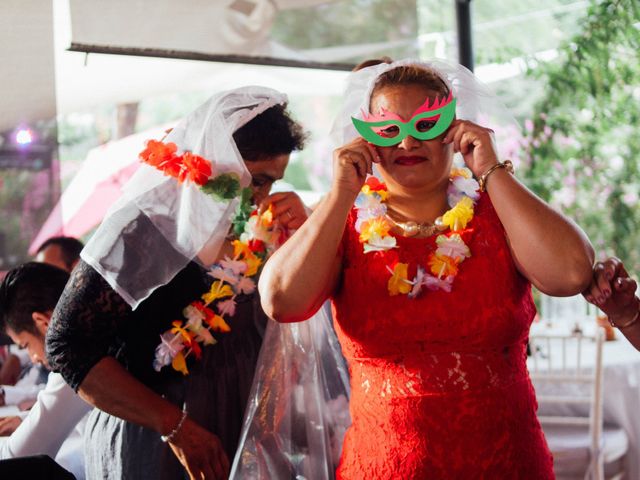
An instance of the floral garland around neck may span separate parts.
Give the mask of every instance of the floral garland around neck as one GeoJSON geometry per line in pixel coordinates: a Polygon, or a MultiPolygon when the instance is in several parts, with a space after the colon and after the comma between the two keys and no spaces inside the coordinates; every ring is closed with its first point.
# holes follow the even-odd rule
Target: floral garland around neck
{"type": "Polygon", "coordinates": [[[231,329],[225,318],[234,316],[236,308],[236,297],[241,294],[252,294],[256,288],[254,279],[268,256],[284,239],[284,231],[274,224],[271,206],[261,214],[251,206],[251,188],[240,189],[239,178],[234,174],[222,174],[212,178],[212,165],[207,159],[188,152],[178,156],[176,144],[150,140],[139,157],[142,161],[177,179],[179,183],[189,181],[197,184],[204,193],[212,196],[219,201],[229,200],[240,196],[240,203],[232,223],[233,233],[237,238],[231,242],[234,250],[232,258],[227,257],[211,267],[207,274],[215,279],[208,291],[183,309],[184,319],[174,320],[171,328],[160,335],[160,342],[155,351],[153,366],[157,372],[169,364],[184,375],[189,374],[186,359],[192,354],[198,360],[202,354],[202,346],[218,343],[212,333],[228,333],[231,329]]]}
{"type": "MultiPolygon", "coordinates": [[[[426,265],[418,265],[415,276],[411,281],[408,277],[409,264],[399,262],[387,269],[391,275],[388,281],[387,287],[390,295],[406,294],[410,298],[415,298],[421,293],[422,289],[451,291],[454,278],[458,273],[460,263],[472,255],[460,235],[474,216],[474,205],[479,197],[479,186],[468,167],[454,167],[450,175],[450,182],[447,192],[450,209],[436,220],[435,224],[449,229],[448,233],[439,234],[436,238],[437,249],[426,257],[426,265]]],[[[356,200],[357,219],[355,225],[365,253],[386,251],[397,247],[396,238],[389,233],[394,225],[387,216],[387,208],[385,204],[389,195],[386,185],[373,177],[369,177],[362,188],[356,200]]]]}

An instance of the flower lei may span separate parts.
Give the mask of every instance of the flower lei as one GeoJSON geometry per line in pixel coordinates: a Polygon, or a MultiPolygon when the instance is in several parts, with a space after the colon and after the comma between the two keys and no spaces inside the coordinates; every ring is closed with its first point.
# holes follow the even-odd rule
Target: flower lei
{"type": "MultiPolygon", "coordinates": [[[[412,280],[408,278],[408,263],[396,263],[393,267],[387,266],[390,275],[387,286],[390,295],[406,294],[410,298],[415,298],[421,293],[422,289],[451,291],[454,278],[459,272],[458,266],[472,254],[460,235],[474,216],[474,205],[479,197],[479,186],[468,167],[452,168],[450,176],[450,183],[447,191],[448,201],[451,208],[436,220],[436,224],[448,227],[450,232],[436,236],[436,250],[428,255],[426,263],[429,270],[423,265],[418,265],[416,275],[412,280]]],[[[397,247],[395,238],[389,233],[394,224],[386,217],[387,207],[385,203],[389,195],[386,185],[373,177],[369,177],[362,188],[355,202],[357,213],[355,228],[359,234],[359,239],[363,246],[364,253],[386,251],[397,247]]]]}
{"type": "Polygon", "coordinates": [[[239,178],[236,174],[232,173],[218,175],[211,179],[213,173],[211,162],[204,158],[187,151],[180,155],[177,154],[177,145],[172,142],[166,143],[154,140],[147,140],[145,149],[138,155],[141,161],[161,171],[164,175],[176,178],[181,185],[186,180],[196,183],[203,192],[219,200],[229,200],[235,198],[241,193],[240,188],[239,178]]]}
{"type": "Polygon", "coordinates": [[[186,360],[192,354],[197,359],[201,358],[203,345],[212,345],[218,342],[211,333],[227,333],[232,329],[224,318],[234,316],[236,308],[236,297],[241,294],[252,294],[256,287],[254,279],[267,257],[283,240],[283,231],[274,226],[271,207],[261,214],[251,206],[251,189],[246,188],[241,191],[238,177],[234,174],[223,174],[212,178],[212,164],[204,158],[187,152],[177,156],[177,146],[173,143],[150,140],[139,156],[142,161],[177,179],[179,183],[190,181],[197,184],[203,192],[221,201],[232,199],[240,195],[241,201],[233,221],[233,231],[239,238],[232,242],[234,250],[232,258],[226,257],[209,270],[208,275],[215,279],[207,292],[184,308],[183,313],[184,319],[174,320],[171,327],[160,336],[160,342],[155,351],[153,367],[157,371],[170,364],[175,370],[188,375],[186,360]]]}

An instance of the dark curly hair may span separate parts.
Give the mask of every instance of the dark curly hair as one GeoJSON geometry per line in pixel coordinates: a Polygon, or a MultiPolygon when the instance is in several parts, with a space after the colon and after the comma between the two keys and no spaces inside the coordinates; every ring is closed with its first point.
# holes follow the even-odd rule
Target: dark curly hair
{"type": "Polygon", "coordinates": [[[69,278],[69,274],[65,271],[52,265],[39,262],[28,262],[9,271],[0,285],[0,331],[5,332],[8,326],[16,333],[25,331],[35,334],[39,334],[32,318],[32,312],[39,312],[43,313],[54,309],[69,278]]]}
{"type": "Polygon", "coordinates": [[[306,135],[301,125],[294,121],[287,110],[287,104],[282,105],[276,105],[266,110],[238,129],[232,136],[243,159],[251,161],[263,160],[275,156],[289,153],[303,148],[306,139],[306,135]]]}

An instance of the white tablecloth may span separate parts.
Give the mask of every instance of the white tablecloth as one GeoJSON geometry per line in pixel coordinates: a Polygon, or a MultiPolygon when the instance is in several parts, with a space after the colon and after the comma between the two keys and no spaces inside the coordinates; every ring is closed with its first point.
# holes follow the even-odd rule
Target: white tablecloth
{"type": "MultiPolygon", "coordinates": [[[[616,340],[605,342],[603,350],[603,406],[604,422],[617,425],[625,429],[629,440],[629,449],[626,460],[627,480],[640,480],[640,353],[616,330],[616,340]]],[[[545,413],[560,414],[587,414],[587,407],[554,405],[551,411],[545,408],[545,413]]],[[[587,344],[583,353],[586,367],[595,363],[595,344],[587,344]]],[[[533,324],[532,333],[557,333],[556,329],[549,331],[544,324],[533,324]]],[[[593,329],[588,326],[585,330],[585,334],[593,334],[593,329]]]]}

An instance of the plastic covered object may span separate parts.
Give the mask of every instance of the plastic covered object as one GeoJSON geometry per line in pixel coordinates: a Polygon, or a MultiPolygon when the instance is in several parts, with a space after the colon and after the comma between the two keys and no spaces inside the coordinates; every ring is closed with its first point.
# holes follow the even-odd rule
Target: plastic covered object
{"type": "Polygon", "coordinates": [[[329,480],[335,478],[335,473],[341,453],[344,434],[351,422],[348,408],[349,388],[348,370],[333,328],[327,303],[313,317],[305,322],[282,324],[269,320],[259,358],[246,412],[238,449],[233,463],[230,479],[329,480]]]}

